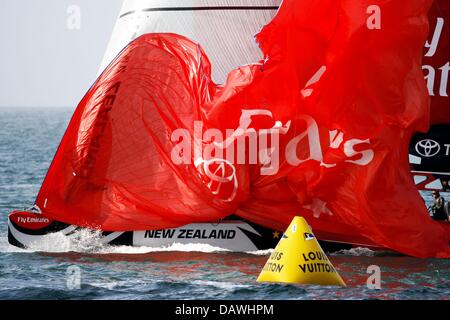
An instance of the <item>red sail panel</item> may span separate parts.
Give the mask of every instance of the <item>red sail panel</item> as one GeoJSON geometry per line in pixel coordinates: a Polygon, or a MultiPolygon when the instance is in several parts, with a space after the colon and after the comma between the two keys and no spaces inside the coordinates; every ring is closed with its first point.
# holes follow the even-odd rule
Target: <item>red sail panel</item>
{"type": "MultiPolygon", "coordinates": [[[[448,233],[443,226],[431,220],[422,199],[412,183],[408,163],[408,144],[413,132],[427,130],[429,122],[429,102],[421,71],[421,56],[423,44],[428,31],[426,14],[431,1],[414,1],[405,6],[399,1],[330,1],[286,2],[274,20],[259,37],[266,52],[289,65],[306,96],[296,106],[299,113],[311,116],[320,128],[329,129],[330,137],[328,148],[321,144],[322,153],[315,152],[315,161],[306,161],[287,174],[286,180],[262,177],[265,183],[256,183],[249,200],[241,206],[240,215],[264,224],[272,210],[266,195],[282,194],[287,199],[285,184],[294,192],[296,199],[284,204],[281,211],[286,214],[278,214],[279,220],[286,224],[295,212],[301,211],[318,235],[342,234],[363,236],[380,245],[415,256],[449,256],[448,233]],[[381,29],[367,27],[368,17],[367,12],[380,12],[382,18],[381,29]],[[355,148],[349,147],[353,143],[362,143],[355,148]],[[321,66],[327,67],[325,72],[321,75],[321,66]],[[324,11],[319,4],[327,5],[324,11]]],[[[309,135],[320,135],[320,130],[306,125],[304,120],[303,127],[297,126],[309,135]]],[[[308,141],[309,145],[314,144],[313,139],[308,141]]]]}
{"type": "Polygon", "coordinates": [[[185,128],[192,132],[194,121],[203,118],[200,106],[214,88],[210,80],[210,66],[207,58],[199,46],[180,36],[174,35],[143,36],[130,44],[114,61],[100,77],[79,104],[71,121],[37,199],[37,203],[42,210],[57,220],[81,226],[97,227],[107,230],[139,230],[178,226],[188,222],[217,220],[231,213],[236,209],[236,205],[218,201],[198,174],[194,166],[175,166],[169,158],[172,150],[171,133],[176,128],[185,128]]]}
{"type": "Polygon", "coordinates": [[[429,13],[430,25],[430,33],[425,46],[424,66],[423,66],[429,92],[431,96],[431,124],[450,123],[450,103],[449,99],[450,89],[449,85],[450,65],[450,1],[446,0],[435,0],[429,13]]]}

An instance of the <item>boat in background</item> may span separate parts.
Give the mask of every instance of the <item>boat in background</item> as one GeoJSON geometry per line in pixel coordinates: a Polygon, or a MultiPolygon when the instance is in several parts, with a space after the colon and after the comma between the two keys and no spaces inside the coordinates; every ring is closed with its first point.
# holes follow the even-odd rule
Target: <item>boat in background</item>
{"type": "Polygon", "coordinates": [[[431,100],[430,130],[426,133],[417,133],[410,143],[410,160],[414,181],[418,189],[424,191],[423,195],[433,191],[450,192],[450,113],[449,86],[448,82],[450,70],[450,20],[450,1],[436,0],[430,11],[430,35],[425,47],[423,68],[431,100]]]}

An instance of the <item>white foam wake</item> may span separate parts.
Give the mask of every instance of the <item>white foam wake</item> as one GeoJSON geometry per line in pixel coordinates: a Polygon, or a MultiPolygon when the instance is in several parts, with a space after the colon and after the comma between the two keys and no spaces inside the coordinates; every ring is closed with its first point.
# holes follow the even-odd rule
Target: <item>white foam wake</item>
{"type": "Polygon", "coordinates": [[[76,232],[69,237],[59,233],[55,233],[44,236],[40,240],[33,243],[26,249],[20,249],[9,244],[6,237],[0,238],[0,252],[20,252],[18,253],[35,252],[62,253],[71,252],[94,254],[143,254],[153,252],[202,252],[206,253],[219,252],[227,252],[228,250],[206,244],[187,244],[175,243],[169,246],[157,247],[148,247],[142,246],[138,247],[128,246],[114,246],[106,244],[102,244],[100,232],[83,229],[76,232]]]}
{"type": "Polygon", "coordinates": [[[114,246],[106,245],[96,253],[103,254],[144,254],[154,252],[200,252],[205,253],[224,252],[228,252],[230,251],[219,247],[215,247],[207,244],[187,244],[175,243],[169,246],[157,247],[135,246],[137,247],[129,246],[114,246]]]}
{"type": "Polygon", "coordinates": [[[245,252],[245,253],[253,255],[262,256],[270,255],[274,250],[275,249],[268,249],[266,250],[250,251],[245,252]]]}
{"type": "Polygon", "coordinates": [[[361,247],[357,247],[355,248],[340,250],[336,252],[332,253],[332,255],[337,256],[365,256],[372,257],[376,255],[376,251],[374,251],[368,248],[361,247]]]}

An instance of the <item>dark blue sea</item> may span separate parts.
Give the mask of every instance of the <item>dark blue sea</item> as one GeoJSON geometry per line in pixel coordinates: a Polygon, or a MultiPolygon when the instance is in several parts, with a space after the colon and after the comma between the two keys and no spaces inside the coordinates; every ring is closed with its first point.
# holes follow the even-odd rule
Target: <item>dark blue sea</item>
{"type": "Polygon", "coordinates": [[[0,108],[0,299],[301,299],[450,299],[450,260],[429,259],[423,260],[364,249],[354,249],[331,254],[330,259],[347,284],[348,288],[259,284],[256,279],[270,252],[259,252],[255,254],[233,253],[216,250],[210,247],[188,246],[156,249],[100,246],[91,236],[81,237],[75,243],[62,238],[39,244],[32,250],[23,250],[10,246],[7,241],[7,214],[13,209],[24,208],[32,204],[73,111],[66,108],[0,108]],[[367,268],[372,265],[379,266],[381,274],[381,289],[369,289],[367,285],[367,268]]]}

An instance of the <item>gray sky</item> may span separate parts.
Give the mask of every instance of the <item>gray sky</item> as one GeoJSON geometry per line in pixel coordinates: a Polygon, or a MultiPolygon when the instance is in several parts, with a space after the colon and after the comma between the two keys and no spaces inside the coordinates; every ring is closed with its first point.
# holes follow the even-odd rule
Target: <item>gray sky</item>
{"type": "Polygon", "coordinates": [[[121,6],[122,0],[0,0],[0,38],[1,42],[0,61],[0,106],[75,106],[92,84],[97,75],[100,64],[121,6]],[[67,12],[71,5],[79,6],[80,12],[80,29],[70,30],[66,25],[76,26],[76,11],[67,12]]]}

